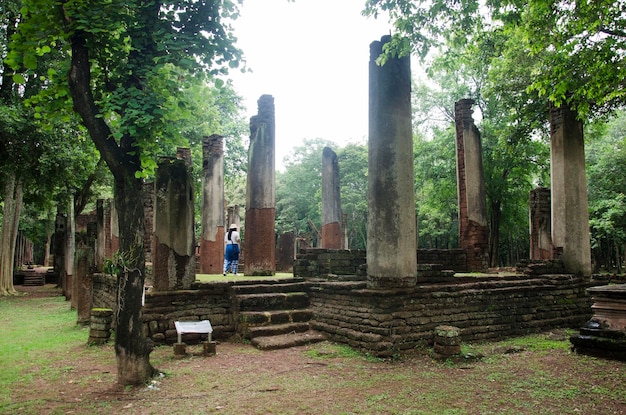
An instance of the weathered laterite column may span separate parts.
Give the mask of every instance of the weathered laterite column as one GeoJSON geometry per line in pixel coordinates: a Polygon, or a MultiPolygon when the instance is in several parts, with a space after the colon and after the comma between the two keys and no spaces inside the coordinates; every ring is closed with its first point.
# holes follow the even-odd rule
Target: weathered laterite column
{"type": "Polygon", "coordinates": [[[145,227],[144,240],[144,244],[145,258],[146,262],[152,262],[153,234],[154,236],[154,187],[155,187],[153,182],[145,182],[143,186],[144,223],[145,227]]]}
{"type": "Polygon", "coordinates": [[[229,206],[227,209],[227,218],[226,223],[230,225],[234,224],[237,225],[238,229],[239,229],[240,235],[242,230],[240,225],[241,221],[240,212],[240,207],[239,205],[235,205],[233,206],[229,206]]]}
{"type": "Polygon", "coordinates": [[[65,245],[65,249],[64,258],[65,262],[64,269],[65,284],[63,288],[64,293],[67,300],[71,301],[71,307],[75,309],[76,305],[76,301],[72,300],[72,296],[74,288],[74,272],[75,250],[75,233],[76,227],[74,211],[74,198],[70,197],[67,209],[68,213],[66,222],[65,245]]]}
{"type": "Polygon", "coordinates": [[[244,275],[275,275],[275,232],[274,228],[275,220],[275,121],[274,98],[269,95],[262,95],[258,101],[258,113],[250,119],[251,134],[248,155],[248,166],[245,223],[245,235],[244,246],[245,250],[244,275]]]}
{"type": "Polygon", "coordinates": [[[73,298],[76,298],[77,324],[87,325],[90,321],[92,302],[94,260],[95,262],[94,248],[96,236],[96,223],[88,223],[88,229],[86,233],[77,238],[76,260],[75,271],[75,285],[73,298]]]}
{"type": "Polygon", "coordinates": [[[551,106],[550,111],[551,157],[552,242],[557,249],[562,247],[562,259],[567,271],[573,273],[580,273],[586,276],[592,275],[589,224],[585,161],[582,122],[576,119],[576,114],[564,105],[558,108],[551,106]]]}
{"type": "Polygon", "coordinates": [[[373,42],[370,46],[369,79],[369,129],[368,152],[368,196],[367,251],[368,287],[378,289],[410,287],[416,285],[417,265],[416,223],[415,216],[411,110],[411,82],[410,57],[391,58],[381,67],[375,62],[382,52],[383,45],[390,40],[390,36],[384,36],[381,40],[373,42]]]}
{"type": "Polygon", "coordinates": [[[482,272],[488,270],[489,260],[488,236],[489,232],[487,215],[485,185],[480,134],[473,121],[471,107],[475,101],[468,99],[464,99],[455,103],[456,142],[459,228],[459,246],[466,251],[468,266],[468,270],[476,272],[482,272]]]}
{"type": "Polygon", "coordinates": [[[322,163],[322,248],[333,249],[342,249],[342,233],[341,224],[342,214],[340,200],[340,188],[338,159],[336,153],[328,147],[323,148],[322,163]]]}
{"type": "Polygon", "coordinates": [[[159,163],[156,174],[155,183],[155,203],[153,263],[153,283],[156,290],[165,290],[188,289],[195,278],[194,227],[194,210],[193,181],[188,163],[184,160],[179,158],[162,158],[159,163]]]}
{"type": "Polygon", "coordinates": [[[278,242],[277,267],[277,271],[284,272],[293,272],[293,264],[295,256],[295,248],[296,240],[294,232],[287,232],[280,235],[278,242]]]}
{"type": "Polygon", "coordinates": [[[202,194],[201,234],[200,247],[200,269],[202,274],[221,274],[223,270],[224,244],[224,162],[223,137],[218,135],[203,137],[202,194]]]}
{"type": "Polygon", "coordinates": [[[554,249],[551,237],[551,204],[550,189],[543,187],[539,187],[530,191],[530,260],[546,260],[553,259],[554,249]]]}
{"type": "Polygon", "coordinates": [[[57,284],[58,287],[62,289],[65,285],[65,250],[66,216],[59,212],[58,211],[55,220],[55,229],[53,247],[54,252],[53,255],[53,269],[58,273],[59,277],[57,284]]]}

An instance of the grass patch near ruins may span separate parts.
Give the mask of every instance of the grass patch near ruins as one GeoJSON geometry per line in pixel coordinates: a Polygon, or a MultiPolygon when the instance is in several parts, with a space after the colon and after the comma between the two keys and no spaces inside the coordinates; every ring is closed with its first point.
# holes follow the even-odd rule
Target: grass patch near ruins
{"type": "Polygon", "coordinates": [[[200,357],[201,345],[188,345],[189,356],[181,359],[174,358],[172,345],[157,346],[151,354],[151,363],[164,374],[141,386],[124,388],[116,385],[116,365],[113,345],[87,346],[88,329],[76,326],[76,314],[56,289],[49,292],[47,297],[28,296],[0,299],[0,409],[1,414],[87,414],[116,413],[136,415],[163,414],[270,414],[291,415],[324,414],[470,415],[479,414],[626,414],[626,363],[579,355],[571,351],[568,338],[572,331],[561,330],[492,342],[462,345],[462,357],[444,360],[435,360],[429,347],[393,359],[375,358],[344,345],[326,342],[283,350],[261,351],[245,343],[218,342],[216,356],[200,357]]]}

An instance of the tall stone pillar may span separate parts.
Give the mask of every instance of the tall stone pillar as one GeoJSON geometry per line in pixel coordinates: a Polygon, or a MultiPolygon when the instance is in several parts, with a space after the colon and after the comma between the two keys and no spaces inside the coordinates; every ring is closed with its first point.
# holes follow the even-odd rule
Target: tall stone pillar
{"type": "Polygon", "coordinates": [[[144,241],[145,261],[152,263],[152,255],[154,227],[154,182],[145,182],[143,186],[144,221],[145,232],[144,235],[144,241]]]}
{"type": "Polygon", "coordinates": [[[93,285],[94,249],[96,234],[96,223],[88,223],[87,232],[77,239],[76,260],[74,284],[74,293],[72,299],[76,298],[77,324],[85,325],[89,323],[91,314],[93,285]]]}
{"type": "Polygon", "coordinates": [[[585,161],[582,123],[576,119],[576,114],[564,105],[558,108],[550,107],[551,163],[552,221],[552,242],[557,249],[562,248],[562,259],[567,271],[589,276],[592,272],[589,224],[585,161]]]}
{"type": "Polygon", "coordinates": [[[475,101],[468,99],[464,99],[455,103],[457,175],[459,228],[459,246],[466,251],[468,266],[468,270],[476,272],[482,272],[487,270],[489,265],[489,242],[488,238],[489,232],[487,215],[485,185],[480,134],[473,121],[471,107],[475,101]]]}
{"type": "Polygon", "coordinates": [[[200,272],[204,274],[221,274],[223,270],[224,244],[224,162],[223,137],[219,135],[203,136],[202,193],[201,233],[200,248],[200,272]]]}
{"type": "Polygon", "coordinates": [[[262,95],[258,101],[258,114],[250,119],[250,142],[248,154],[248,165],[245,220],[245,237],[244,244],[245,250],[244,275],[275,275],[275,269],[275,186],[275,119],[274,98],[269,95],[262,95]]]}
{"type": "Polygon", "coordinates": [[[162,291],[167,290],[188,289],[195,278],[194,208],[193,181],[190,171],[190,166],[184,159],[176,158],[161,158],[156,172],[155,185],[155,207],[153,249],[153,284],[155,289],[162,291]]]}
{"type": "Polygon", "coordinates": [[[241,234],[242,230],[240,224],[241,220],[240,213],[240,207],[239,205],[235,205],[233,206],[229,206],[227,209],[227,218],[226,222],[229,226],[232,224],[236,224],[239,230],[241,236],[241,234]]]}
{"type": "Polygon", "coordinates": [[[336,153],[328,147],[323,148],[322,163],[322,243],[321,247],[329,249],[342,249],[342,227],[341,229],[342,214],[340,200],[340,187],[338,159],[336,153]]]}
{"type": "Polygon", "coordinates": [[[66,224],[67,220],[66,216],[58,210],[55,219],[55,230],[53,242],[53,265],[54,271],[58,273],[59,277],[57,286],[63,290],[66,288],[65,267],[65,244],[67,228],[66,224]]]}
{"type": "Polygon", "coordinates": [[[381,67],[375,62],[382,52],[383,45],[390,40],[391,36],[385,36],[380,40],[370,44],[369,79],[369,128],[368,151],[368,196],[367,251],[368,287],[378,289],[410,287],[416,285],[417,265],[417,254],[414,191],[414,182],[411,111],[411,82],[410,57],[392,58],[381,67]]]}
{"type": "Polygon", "coordinates": [[[551,204],[550,189],[543,187],[539,187],[530,191],[530,260],[546,260],[553,259],[554,251],[551,236],[551,204]]]}
{"type": "Polygon", "coordinates": [[[65,262],[64,267],[65,284],[63,288],[64,293],[67,300],[71,301],[71,308],[76,308],[75,300],[72,300],[72,296],[74,288],[74,271],[75,249],[75,232],[76,228],[74,210],[74,199],[72,195],[69,201],[67,207],[68,212],[66,221],[65,246],[64,258],[65,262]]]}

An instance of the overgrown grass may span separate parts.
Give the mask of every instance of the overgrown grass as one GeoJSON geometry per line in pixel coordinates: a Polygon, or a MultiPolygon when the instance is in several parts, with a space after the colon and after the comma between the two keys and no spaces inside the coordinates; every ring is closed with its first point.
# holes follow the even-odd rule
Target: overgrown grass
{"type": "MultiPolygon", "coordinates": [[[[0,407],[8,403],[12,384],[19,383],[27,387],[37,377],[46,381],[53,382],[59,377],[58,371],[50,371],[46,369],[55,353],[61,353],[69,347],[76,346],[86,342],[88,334],[88,329],[71,323],[76,321],[76,311],[70,309],[70,304],[60,297],[33,298],[27,301],[13,297],[0,297],[0,326],[3,334],[0,338],[0,401],[0,407]]],[[[64,369],[71,370],[71,366],[64,369]]]]}

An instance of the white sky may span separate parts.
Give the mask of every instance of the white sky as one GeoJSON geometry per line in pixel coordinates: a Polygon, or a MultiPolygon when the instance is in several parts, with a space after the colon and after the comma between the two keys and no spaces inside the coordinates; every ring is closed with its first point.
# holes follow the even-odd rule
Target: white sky
{"type": "Polygon", "coordinates": [[[306,138],[321,138],[330,140],[342,146],[349,142],[366,142],[368,125],[368,68],[370,43],[391,32],[386,19],[365,18],[360,13],[364,6],[365,0],[297,0],[293,3],[286,0],[246,0],[241,9],[241,15],[234,23],[235,35],[238,39],[237,46],[243,50],[247,65],[254,72],[246,74],[231,70],[234,86],[247,108],[248,119],[257,113],[257,101],[261,95],[268,94],[274,97],[276,116],[276,166],[281,169],[283,159],[306,138]]]}

